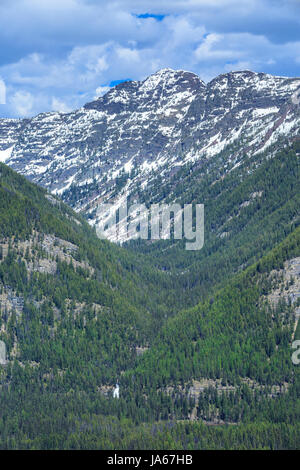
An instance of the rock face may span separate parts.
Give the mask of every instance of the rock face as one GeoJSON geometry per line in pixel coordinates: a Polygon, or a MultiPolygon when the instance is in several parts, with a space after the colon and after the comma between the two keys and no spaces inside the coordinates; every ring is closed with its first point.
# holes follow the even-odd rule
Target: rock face
{"type": "Polygon", "coordinates": [[[2,341],[0,341],[0,365],[5,365],[6,363],[6,346],[4,342],[2,341]]]}
{"type": "Polygon", "coordinates": [[[223,74],[206,84],[194,73],[164,69],[140,82],[125,82],[116,86],[102,97],[71,113],[44,113],[31,119],[17,120],[0,119],[0,159],[33,181],[60,195],[76,209],[90,213],[91,224],[96,221],[95,205],[99,200],[110,201],[146,188],[158,174],[166,180],[180,167],[191,162],[206,162],[221,152],[230,149],[226,165],[229,170],[240,163],[247,156],[263,151],[273,144],[299,133],[300,112],[299,108],[300,78],[275,77],[265,74],[246,71],[223,74]]]}
{"type": "Polygon", "coordinates": [[[286,261],[284,264],[284,268],[278,272],[276,271],[272,273],[273,277],[276,279],[281,279],[275,285],[275,287],[268,296],[268,300],[273,306],[277,306],[280,301],[284,301],[292,306],[294,306],[295,320],[293,331],[293,335],[292,339],[294,339],[296,331],[298,326],[300,315],[300,257],[299,257],[286,261]]]}

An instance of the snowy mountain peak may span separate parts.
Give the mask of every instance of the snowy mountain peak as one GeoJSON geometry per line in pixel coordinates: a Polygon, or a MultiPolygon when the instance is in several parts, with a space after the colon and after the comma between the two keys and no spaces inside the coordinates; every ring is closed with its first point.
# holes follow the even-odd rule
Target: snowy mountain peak
{"type": "Polygon", "coordinates": [[[164,68],[151,75],[142,82],[142,89],[148,88],[147,89],[151,90],[164,83],[169,87],[176,83],[176,82],[185,80],[187,82],[193,81],[200,82],[204,84],[197,75],[191,72],[180,70],[175,70],[168,68],[164,68]]]}
{"type": "Polygon", "coordinates": [[[90,214],[91,222],[95,223],[95,207],[98,200],[109,201],[124,197],[124,194],[135,194],[150,188],[158,176],[166,182],[181,167],[187,164],[196,163],[208,168],[212,158],[226,151],[228,156],[224,167],[226,171],[241,163],[243,159],[266,149],[277,142],[299,135],[300,111],[300,78],[272,77],[274,76],[248,71],[230,72],[217,77],[206,84],[194,73],[180,70],[163,69],[142,81],[129,81],[121,83],[96,100],[71,113],[43,113],[31,119],[18,120],[0,119],[0,143],[1,159],[21,173],[52,191],[59,194],[77,210],[84,210],[90,214]]]}

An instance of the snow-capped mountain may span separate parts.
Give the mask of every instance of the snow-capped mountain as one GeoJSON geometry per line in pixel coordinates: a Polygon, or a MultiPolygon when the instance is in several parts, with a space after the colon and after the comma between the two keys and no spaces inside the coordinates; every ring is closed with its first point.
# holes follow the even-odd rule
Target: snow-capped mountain
{"type": "Polygon", "coordinates": [[[95,207],[98,201],[115,201],[148,187],[158,174],[166,180],[184,165],[193,162],[209,162],[213,156],[228,150],[226,165],[227,171],[239,165],[245,157],[265,150],[273,144],[299,135],[300,111],[300,78],[275,77],[270,75],[248,71],[234,72],[221,75],[206,84],[195,73],[163,69],[140,82],[132,81],[119,84],[102,97],[71,113],[43,113],[31,119],[16,120],[0,119],[0,161],[4,161],[15,170],[37,183],[60,195],[77,210],[90,213],[91,223],[96,221],[95,207]]]}

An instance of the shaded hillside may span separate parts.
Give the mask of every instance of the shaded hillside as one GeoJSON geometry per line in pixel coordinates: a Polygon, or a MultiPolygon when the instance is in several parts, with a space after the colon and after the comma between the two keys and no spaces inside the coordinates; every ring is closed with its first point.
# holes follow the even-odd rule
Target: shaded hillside
{"type": "Polygon", "coordinates": [[[86,223],[58,200],[1,165],[1,217],[3,222],[0,257],[1,340],[6,343],[8,364],[0,368],[0,448],[17,448],[159,448],[296,448],[299,442],[299,369],[291,361],[297,299],[291,299],[292,279],[287,280],[282,274],[286,262],[300,256],[299,228],[295,229],[280,243],[257,262],[231,279],[223,277],[222,287],[210,285],[210,295],[198,305],[165,318],[162,312],[169,312],[165,292],[170,293],[167,282],[159,292],[158,285],[166,274],[153,270],[137,256],[107,242],[99,241],[86,223]],[[120,399],[113,399],[112,392],[116,379],[120,384],[120,399]],[[279,291],[286,292],[279,303],[273,304],[270,297],[279,291]],[[155,317],[155,307],[162,310],[155,317]]]}
{"type": "Polygon", "coordinates": [[[86,222],[60,201],[1,164],[0,195],[0,281],[1,338],[6,342],[9,360],[32,361],[46,368],[55,366],[59,367],[78,360],[77,368],[84,362],[86,368],[96,363],[99,385],[116,380],[120,372],[136,359],[136,348],[148,343],[153,334],[155,324],[170,311],[162,298],[170,295],[165,275],[156,270],[148,269],[143,260],[105,241],[100,241],[86,222]]]}
{"type": "Polygon", "coordinates": [[[157,179],[155,188],[146,193],[141,201],[147,204],[161,202],[161,196],[165,195],[164,202],[195,203],[203,203],[205,208],[205,230],[204,247],[198,251],[185,251],[185,240],[172,242],[166,241],[153,242],[149,241],[131,241],[128,245],[129,250],[141,252],[152,265],[170,273],[172,277],[186,289],[185,301],[187,305],[195,304],[201,297],[205,298],[214,286],[223,283],[228,277],[250,265],[283,239],[299,225],[300,215],[300,146],[298,140],[292,145],[287,145],[283,151],[275,151],[273,156],[268,153],[260,156],[260,161],[255,158],[249,158],[240,166],[228,173],[223,168],[224,163],[228,158],[228,154],[220,154],[212,164],[215,169],[208,174],[196,165],[177,173],[169,185],[164,185],[161,179],[157,179]]]}

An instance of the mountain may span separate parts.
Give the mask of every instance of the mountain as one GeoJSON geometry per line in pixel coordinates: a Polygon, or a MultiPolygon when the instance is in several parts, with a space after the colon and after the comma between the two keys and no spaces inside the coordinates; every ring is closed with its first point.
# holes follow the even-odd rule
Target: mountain
{"type": "MultiPolygon", "coordinates": [[[[71,113],[43,113],[31,119],[16,120],[0,119],[0,158],[17,171],[37,183],[58,194],[77,211],[83,211],[93,225],[97,220],[96,206],[99,201],[120,202],[126,194],[134,200],[150,190],[159,176],[165,185],[177,173],[193,165],[201,168],[203,173],[211,174],[213,167],[226,174],[252,157],[256,158],[262,152],[282,148],[287,140],[299,135],[299,101],[300,79],[280,77],[246,71],[223,74],[206,84],[194,73],[164,69],[140,82],[129,81],[119,84],[102,97],[71,113]],[[227,154],[226,161],[221,164],[213,158],[221,154],[227,154]]],[[[164,198],[162,193],[156,190],[156,197],[164,198]]]]}
{"type": "MultiPolygon", "coordinates": [[[[86,222],[58,199],[14,172],[5,165],[0,164],[0,285],[1,339],[6,342],[8,358],[49,363],[43,346],[38,346],[40,327],[45,329],[42,341],[55,343],[56,333],[63,335],[58,341],[71,341],[64,351],[69,347],[74,349],[75,344],[68,333],[81,314],[81,328],[88,328],[88,323],[104,322],[101,328],[106,335],[97,342],[99,348],[102,341],[110,347],[114,344],[115,351],[108,361],[114,361],[107,370],[107,358],[103,350],[100,357],[94,356],[99,372],[102,368],[107,381],[117,381],[117,375],[125,366],[119,367],[117,357],[125,361],[127,368],[131,358],[136,357],[136,350],[149,342],[154,333],[156,322],[160,324],[165,315],[173,308],[172,302],[167,308],[162,293],[169,297],[172,293],[173,288],[160,271],[148,267],[142,259],[105,241],[100,240],[86,222]],[[126,354],[121,353],[123,340],[128,345],[126,354]],[[110,327],[114,339],[109,339],[110,327]]],[[[86,348],[91,338],[86,337],[86,348]]]]}
{"type": "Polygon", "coordinates": [[[223,278],[222,285],[214,288],[204,301],[153,323],[160,301],[167,311],[172,294],[179,303],[181,291],[171,292],[168,272],[161,273],[151,269],[145,257],[99,239],[86,222],[58,199],[0,163],[0,301],[1,323],[0,340],[5,343],[7,351],[6,364],[0,366],[0,449],[167,449],[254,448],[285,449],[299,447],[299,367],[291,361],[292,341],[299,338],[299,318],[300,228],[293,228],[287,236],[255,263],[229,279],[223,278]],[[120,398],[113,398],[115,382],[119,384],[120,398]]]}
{"type": "Polygon", "coordinates": [[[0,364],[0,448],[5,449],[251,449],[289,449],[300,447],[299,406],[300,380],[299,366],[292,361],[294,339],[299,339],[300,251],[300,164],[298,79],[289,79],[248,72],[224,74],[205,85],[195,74],[164,69],[143,82],[123,82],[101,98],[70,114],[47,113],[27,120],[0,120],[1,160],[10,166],[0,163],[0,339],[6,348],[6,358],[0,364]],[[202,250],[185,251],[185,240],[130,240],[121,246],[97,238],[94,228],[96,201],[119,201],[126,196],[147,206],[153,203],[205,204],[205,238],[202,250]],[[119,395],[112,393],[118,383],[119,395]]]}
{"type": "Polygon", "coordinates": [[[200,200],[204,205],[205,210],[204,225],[204,245],[201,250],[189,251],[185,249],[186,240],[162,240],[154,242],[150,240],[132,240],[124,246],[133,253],[138,252],[143,254],[145,261],[180,281],[183,291],[181,295],[185,302],[185,306],[194,304],[202,298],[206,298],[211,290],[218,284],[222,284],[231,276],[258,260],[268,251],[281,241],[300,224],[300,166],[299,162],[300,152],[299,140],[291,145],[286,144],[284,150],[263,153],[258,156],[247,158],[242,164],[227,173],[223,171],[223,166],[231,154],[227,153],[216,155],[213,166],[208,174],[195,164],[178,172],[166,183],[158,176],[152,186],[140,196],[140,201],[147,205],[147,201],[160,202],[163,194],[165,203],[178,202],[182,204],[197,204],[200,200]]]}

